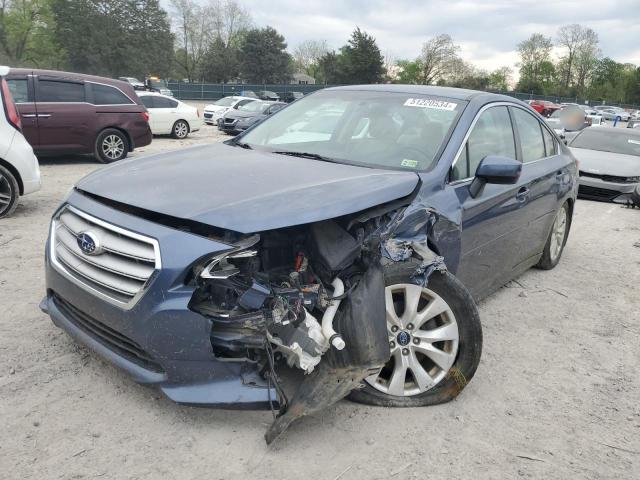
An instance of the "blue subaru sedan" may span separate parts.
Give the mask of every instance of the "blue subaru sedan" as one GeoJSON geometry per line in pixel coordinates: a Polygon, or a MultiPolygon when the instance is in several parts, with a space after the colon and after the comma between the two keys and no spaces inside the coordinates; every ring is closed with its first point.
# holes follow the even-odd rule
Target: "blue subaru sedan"
{"type": "Polygon", "coordinates": [[[55,324],[142,383],[155,385],[174,402],[223,408],[277,408],[281,412],[266,436],[270,443],[295,419],[319,410],[346,396],[364,403],[389,406],[421,406],[452,400],[474,375],[481,356],[482,332],[476,302],[532,267],[551,269],[559,262],[569,232],[578,183],[575,158],[534,110],[514,98],[482,92],[430,86],[377,85],[329,88],[300,99],[229,141],[120,162],[95,172],[79,182],[53,216],[46,254],[47,293],[42,305],[55,324]],[[280,379],[285,368],[305,373],[285,388],[280,379]]]}

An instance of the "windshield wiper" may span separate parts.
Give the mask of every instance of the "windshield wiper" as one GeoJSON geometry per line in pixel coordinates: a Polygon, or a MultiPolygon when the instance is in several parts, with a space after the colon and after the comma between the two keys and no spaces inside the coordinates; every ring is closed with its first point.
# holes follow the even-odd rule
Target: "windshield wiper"
{"type": "Polygon", "coordinates": [[[323,161],[334,163],[338,163],[337,161],[329,157],[326,157],[316,153],[303,152],[289,151],[276,151],[272,153],[291,156],[302,158],[305,158],[323,161]]]}
{"type": "Polygon", "coordinates": [[[234,145],[245,149],[252,149],[251,145],[250,145],[247,143],[236,141],[235,140],[234,145]]]}

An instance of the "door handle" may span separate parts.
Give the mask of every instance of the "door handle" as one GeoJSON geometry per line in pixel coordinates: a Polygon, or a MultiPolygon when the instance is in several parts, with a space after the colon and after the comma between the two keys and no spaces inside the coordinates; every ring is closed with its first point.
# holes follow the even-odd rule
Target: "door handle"
{"type": "Polygon", "coordinates": [[[22,114],[22,117],[25,118],[34,118],[38,115],[34,114],[22,114]]]}
{"type": "Polygon", "coordinates": [[[38,118],[47,118],[51,117],[51,114],[37,114],[38,118]]]}
{"type": "Polygon", "coordinates": [[[516,199],[520,202],[524,202],[527,198],[530,192],[529,188],[525,187],[521,187],[523,188],[520,188],[516,195],[516,199]]]}

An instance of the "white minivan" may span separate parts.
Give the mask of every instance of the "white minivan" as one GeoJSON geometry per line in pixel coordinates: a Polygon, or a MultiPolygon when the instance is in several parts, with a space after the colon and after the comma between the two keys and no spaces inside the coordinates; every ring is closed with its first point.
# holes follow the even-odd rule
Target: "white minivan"
{"type": "Polygon", "coordinates": [[[10,73],[9,67],[0,66],[0,103],[2,107],[0,114],[0,218],[8,216],[14,211],[17,205],[19,196],[28,194],[39,190],[41,185],[39,164],[31,146],[26,140],[22,133],[20,116],[14,103],[7,83],[4,77],[10,73]]]}

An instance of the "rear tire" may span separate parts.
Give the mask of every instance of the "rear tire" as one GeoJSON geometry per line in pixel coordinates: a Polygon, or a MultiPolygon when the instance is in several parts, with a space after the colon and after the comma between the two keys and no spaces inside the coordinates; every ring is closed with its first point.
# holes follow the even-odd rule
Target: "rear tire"
{"type": "Polygon", "coordinates": [[[183,120],[179,120],[174,123],[172,130],[172,137],[176,139],[182,139],[186,138],[189,134],[190,130],[189,126],[187,122],[183,120]]]}
{"type": "MultiPolygon", "coordinates": [[[[390,345],[392,350],[392,358],[379,374],[365,379],[364,388],[352,391],[348,397],[357,402],[372,405],[392,407],[410,407],[434,405],[450,401],[456,397],[473,377],[479,364],[482,347],[482,329],[478,312],[474,301],[466,288],[449,272],[434,272],[430,277],[426,288],[414,284],[411,277],[419,263],[413,261],[390,264],[385,269],[385,278],[390,345]],[[395,291],[412,290],[420,294],[420,300],[416,304],[416,315],[412,316],[409,309],[398,314],[398,302],[395,291]],[[391,328],[396,320],[389,320],[394,314],[404,325],[394,332],[391,328]],[[428,311],[437,312],[444,307],[443,313],[431,317],[428,311]],[[394,382],[395,375],[400,375],[399,380],[394,382]]],[[[405,300],[405,306],[411,304],[411,300],[405,300]]]]}
{"type": "Polygon", "coordinates": [[[124,159],[127,155],[129,150],[129,144],[125,134],[122,132],[116,129],[109,128],[102,131],[98,136],[96,140],[95,153],[96,158],[102,163],[110,163],[124,159]]]}
{"type": "Polygon", "coordinates": [[[565,202],[557,213],[543,252],[543,254],[536,267],[547,270],[553,269],[559,262],[565,246],[569,231],[571,222],[570,211],[568,202],[565,202]]]}
{"type": "Polygon", "coordinates": [[[17,180],[9,170],[0,165],[0,218],[8,217],[14,212],[18,204],[19,192],[19,186],[17,180]]]}

